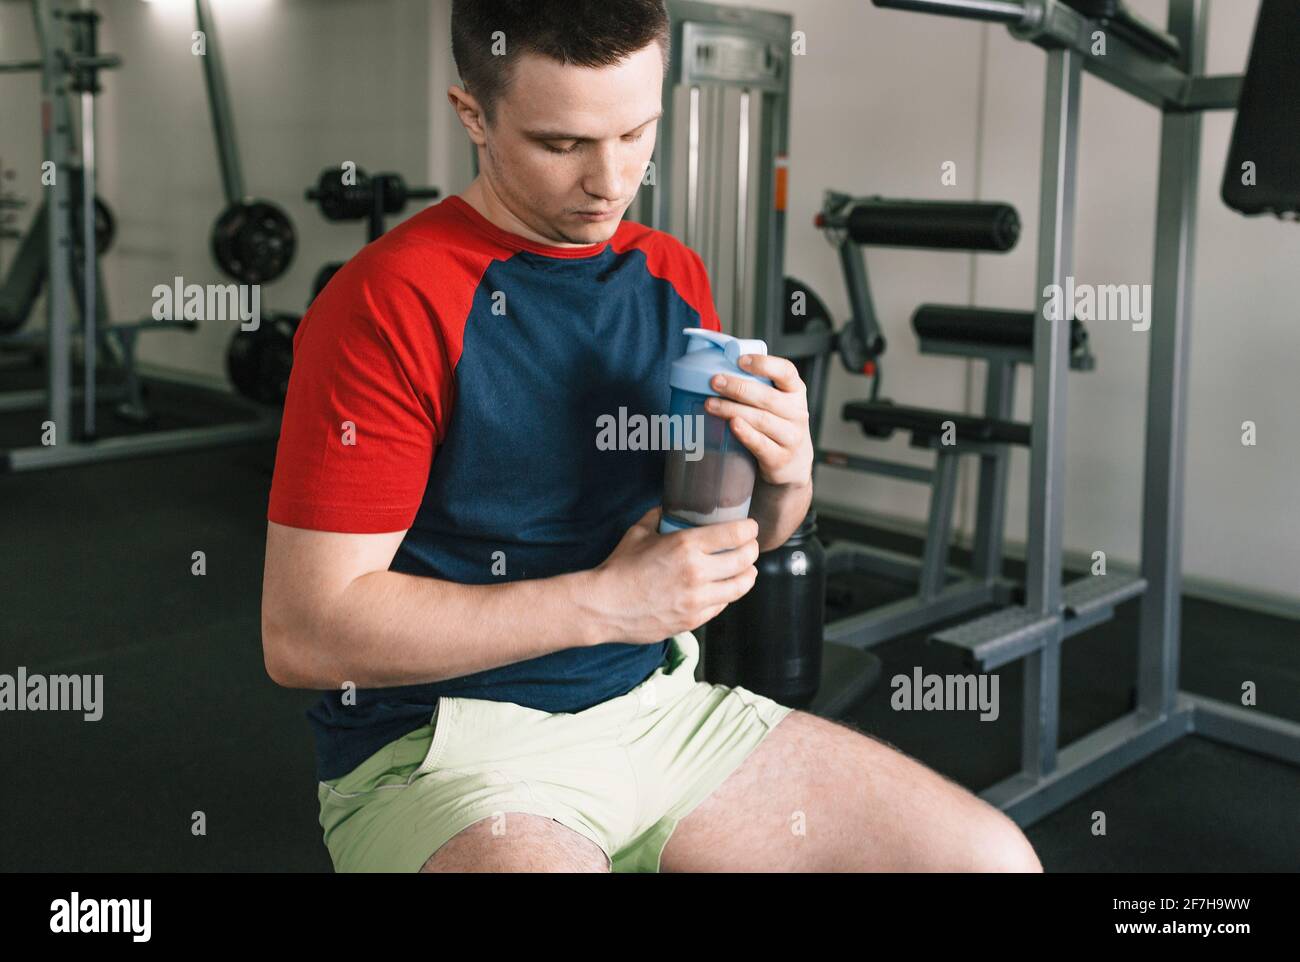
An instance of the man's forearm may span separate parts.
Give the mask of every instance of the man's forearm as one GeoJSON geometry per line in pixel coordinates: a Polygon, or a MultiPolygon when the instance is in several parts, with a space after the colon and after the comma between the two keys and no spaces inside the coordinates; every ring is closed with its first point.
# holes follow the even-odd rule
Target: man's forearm
{"type": "Polygon", "coordinates": [[[370,573],[355,579],[311,630],[314,635],[295,646],[294,674],[307,682],[302,687],[331,688],[350,682],[361,688],[415,685],[456,677],[534,658],[555,651],[599,643],[601,624],[589,602],[596,578],[593,571],[502,584],[467,585],[384,570],[370,573]]]}
{"type": "Polygon", "coordinates": [[[811,483],[795,486],[772,486],[759,479],[756,483],[749,515],[759,523],[759,548],[764,552],[776,549],[785,543],[804,520],[812,501],[813,487],[811,483]]]}

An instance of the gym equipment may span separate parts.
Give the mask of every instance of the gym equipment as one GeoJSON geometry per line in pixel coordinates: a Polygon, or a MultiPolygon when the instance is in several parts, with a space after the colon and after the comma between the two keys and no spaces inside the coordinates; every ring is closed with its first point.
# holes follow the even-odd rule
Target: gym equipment
{"type": "MultiPolygon", "coordinates": [[[[853,315],[837,335],[836,352],[847,372],[871,378],[871,397],[844,403],[842,418],[858,424],[866,437],[884,441],[900,430],[910,433],[912,446],[932,450],[936,459],[931,469],[827,449],[819,443],[824,417],[826,376],[817,377],[809,402],[816,463],[922,483],[930,487],[929,521],[922,556],[918,559],[873,547],[836,543],[826,561],[831,573],[860,573],[914,587],[913,596],[830,623],[825,638],[861,649],[1012,598],[1017,586],[1001,577],[1009,447],[1031,445],[1031,427],[1011,420],[1016,365],[1034,363],[1034,316],[1032,312],[927,304],[918,307],[911,321],[922,353],[977,359],[987,363],[985,405],[980,415],[897,404],[880,396],[885,346],[871,296],[864,247],[880,245],[955,251],[1007,252],[1015,247],[1020,231],[1019,213],[1008,204],[859,198],[829,190],[814,221],[837,249],[853,315]],[[973,566],[967,572],[948,566],[959,459],[968,455],[980,458],[978,510],[973,566]]],[[[1083,324],[1073,321],[1071,367],[1088,371],[1094,366],[1083,324]]],[[[815,369],[825,366],[826,357],[814,363],[815,369]]]]}
{"type": "Polygon", "coordinates": [[[786,277],[784,283],[784,301],[787,308],[783,332],[789,334],[822,331],[829,333],[833,330],[833,319],[824,302],[810,287],[798,279],[786,277]]]}
{"type": "Polygon", "coordinates": [[[26,206],[26,201],[15,195],[9,188],[7,183],[15,177],[15,171],[4,166],[0,160],[0,241],[19,238],[22,234],[14,228],[15,211],[20,210],[26,206]]]}
{"type": "Polygon", "coordinates": [[[116,221],[111,209],[98,195],[94,200],[95,218],[95,241],[96,253],[102,255],[110,249],[116,236],[116,221]]]}
{"type": "Polygon", "coordinates": [[[1267,214],[1294,220],[1300,212],[1300,141],[1295,134],[1300,127],[1300,72],[1296,68],[1295,48],[1297,11],[1293,3],[1265,2],[1261,7],[1254,34],[1248,67],[1244,80],[1221,190],[1222,199],[1230,208],[1247,215],[1267,214]],[[1246,177],[1247,164],[1251,164],[1252,177],[1246,177]]]}
{"type": "MultiPolygon", "coordinates": [[[[408,201],[418,199],[436,199],[442,193],[436,187],[409,187],[401,175],[396,173],[383,173],[372,176],[359,167],[346,171],[341,167],[324,168],[315,185],[305,191],[306,199],[317,204],[323,216],[334,223],[368,218],[367,239],[372,242],[386,232],[385,215],[403,212],[408,201]]],[[[316,275],[311,298],[313,302],[342,264],[334,262],[323,266],[316,275]]]]}
{"type": "Polygon", "coordinates": [[[650,171],[655,185],[643,188],[627,217],[673,234],[699,253],[707,268],[717,309],[727,334],[772,342],[769,335],[783,323],[783,265],[792,19],[789,15],[683,0],[668,0],[674,56],[663,102],[663,112],[650,171]]]}
{"type": "MultiPolygon", "coordinates": [[[[816,511],[811,509],[800,527],[782,547],[760,554],[756,564],[758,575],[754,588],[709,623],[704,668],[705,677],[712,683],[741,686],[795,708],[806,708],[813,703],[822,679],[824,646],[822,642],[826,589],[825,550],[816,537],[816,511]]],[[[862,680],[869,687],[875,676],[865,676],[862,680]]]]}
{"type": "Polygon", "coordinates": [[[439,189],[431,187],[409,187],[401,175],[396,173],[382,173],[372,177],[359,167],[351,174],[352,183],[347,182],[349,175],[341,168],[326,168],[320,175],[316,186],[306,191],[306,199],[316,202],[326,219],[337,222],[364,219],[377,210],[382,213],[391,214],[401,212],[410,199],[435,199],[441,195],[439,189]]]}
{"type": "Polygon", "coordinates": [[[34,357],[42,355],[47,381],[43,391],[12,391],[0,396],[0,411],[45,410],[45,419],[57,428],[55,444],[33,445],[0,452],[0,470],[31,470],[167,451],[189,449],[273,436],[276,425],[250,406],[248,421],[214,427],[147,432],[127,437],[100,438],[95,409],[102,400],[117,400],[116,416],[135,423],[147,423],[151,417],[136,370],[135,345],[141,331],[196,329],[193,321],[108,322],[99,258],[112,244],[116,225],[111,209],[95,196],[95,98],[100,90],[98,72],[121,65],[117,57],[100,54],[97,45],[98,16],[92,9],[74,7],[68,0],[31,0],[40,59],[0,65],[0,72],[37,71],[42,73],[43,157],[52,162],[59,176],[42,191],[44,198],[23,237],[0,290],[0,346],[16,347],[34,357]],[[84,380],[79,393],[84,406],[79,433],[72,417],[74,339],[79,339],[84,380]],[[100,348],[122,375],[123,384],[105,389],[97,383],[100,348]],[[41,332],[21,332],[43,288],[46,293],[47,324],[41,332]],[[73,326],[68,295],[70,286],[83,324],[73,326]],[[80,123],[75,123],[68,95],[79,95],[80,123]]]}
{"type": "MultiPolygon", "coordinates": [[[[785,317],[781,330],[782,336],[796,336],[807,334],[829,336],[833,334],[833,319],[825,304],[810,287],[798,279],[786,277],[784,281],[784,299],[785,317]]],[[[822,366],[816,365],[813,358],[804,357],[793,359],[801,378],[808,386],[809,398],[818,396],[823,387],[816,379],[822,370],[822,366]]]]}
{"type": "MultiPolygon", "coordinates": [[[[1036,294],[1063,283],[1072,270],[1081,80],[1085,70],[1161,110],[1161,130],[1153,311],[1150,328],[1140,574],[1086,577],[1067,585],[1062,582],[1063,485],[1070,336],[1066,325],[1033,314],[1033,414],[1030,444],[1029,545],[1024,602],[934,634],[931,641],[955,652],[977,671],[988,671],[1024,659],[1024,724],[1020,771],[981,793],[1023,826],[1031,823],[1190,732],[1300,766],[1300,723],[1179,690],[1181,559],[1190,316],[1202,110],[1233,109],[1243,88],[1272,92],[1272,85],[1295,70],[1279,53],[1300,46],[1300,19],[1291,0],[1263,0],[1246,78],[1203,76],[1206,40],[1205,0],[1170,0],[1167,32],[1179,53],[1169,61],[1118,31],[1110,34],[1105,55],[1094,54],[1090,38],[1101,26],[1061,0],[872,0],[877,7],[916,10],[1007,23],[1013,36],[1043,48],[1047,61],[1036,294]],[[1136,709],[1064,747],[1059,745],[1061,649],[1067,639],[1112,617],[1118,604],[1140,596],[1136,709]]],[[[1297,201],[1293,144],[1258,154],[1262,167],[1278,170],[1275,199],[1256,198],[1282,211],[1297,201]]],[[[1281,109],[1272,98],[1239,115],[1234,140],[1267,151],[1269,119],[1276,124],[1281,109]]]]}
{"type": "Polygon", "coordinates": [[[251,198],[245,193],[224,69],[209,0],[195,0],[196,26],[205,37],[206,53],[196,59],[202,63],[226,205],[214,223],[211,240],[213,257],[224,272],[243,284],[263,284],[276,280],[290,268],[296,251],[296,233],[288,216],[282,208],[267,200],[251,198]]]}
{"type": "Polygon", "coordinates": [[[286,397],[293,356],[293,338],[300,320],[298,316],[278,312],[262,318],[258,330],[247,332],[237,330],[230,343],[226,357],[227,374],[231,382],[243,396],[263,404],[282,406],[286,397]]]}
{"type": "Polygon", "coordinates": [[[901,200],[888,200],[878,197],[854,200],[850,205],[848,196],[837,195],[839,201],[817,215],[815,225],[822,228],[847,232],[848,238],[861,245],[1005,252],[1015,247],[1020,233],[1020,219],[1014,208],[1006,204],[901,200]]]}
{"type": "MultiPolygon", "coordinates": [[[[206,55],[201,57],[223,187],[227,205],[214,224],[211,245],[214,258],[226,273],[245,284],[266,284],[282,276],[292,264],[297,245],[296,232],[285,210],[270,201],[246,197],[224,69],[209,0],[195,0],[196,24],[206,37],[206,55]]],[[[292,363],[292,340],[300,318],[280,312],[264,311],[257,330],[245,331],[237,325],[232,332],[226,355],[227,375],[238,393],[259,405],[283,405],[292,363]]]]}
{"type": "Polygon", "coordinates": [[[1122,0],[1064,0],[1083,16],[1122,38],[1130,45],[1152,59],[1163,61],[1176,61],[1181,53],[1181,46],[1177,38],[1165,33],[1130,11],[1122,0]]]}
{"type": "MultiPolygon", "coordinates": [[[[27,323],[46,280],[48,249],[48,208],[44,200],[35,213],[25,234],[16,234],[21,240],[0,289],[0,337],[11,334],[27,323]]],[[[71,224],[71,243],[74,256],[84,257],[84,208],[81,202],[81,170],[73,167],[66,172],[72,183],[70,193],[73,200],[69,213],[71,224]]],[[[102,255],[110,249],[116,234],[116,220],[107,204],[101,198],[95,197],[95,246],[97,255],[102,255]]]]}
{"type": "Polygon", "coordinates": [[[227,207],[218,218],[212,230],[211,247],[214,258],[226,273],[243,284],[260,284],[272,281],[283,275],[290,265],[296,250],[296,233],[286,213],[279,207],[267,201],[240,201],[227,207]]]}

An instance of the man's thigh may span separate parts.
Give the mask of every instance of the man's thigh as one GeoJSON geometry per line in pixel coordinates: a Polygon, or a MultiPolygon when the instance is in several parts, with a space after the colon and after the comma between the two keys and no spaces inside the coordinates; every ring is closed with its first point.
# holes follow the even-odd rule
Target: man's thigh
{"type": "Polygon", "coordinates": [[[1040,871],[1038,862],[1019,828],[996,808],[890,746],[847,727],[801,711],[790,713],[713,793],[678,823],[661,855],[663,871],[1040,871]]]}
{"type": "Polygon", "coordinates": [[[439,848],[424,864],[422,872],[609,872],[609,860],[597,844],[548,817],[512,812],[479,820],[457,834],[439,848]]]}

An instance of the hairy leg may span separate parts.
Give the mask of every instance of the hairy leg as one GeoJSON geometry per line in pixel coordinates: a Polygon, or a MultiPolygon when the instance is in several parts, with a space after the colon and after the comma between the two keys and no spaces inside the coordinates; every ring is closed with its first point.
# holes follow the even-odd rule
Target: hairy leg
{"type": "Polygon", "coordinates": [[[839,723],[796,710],[786,717],[727,780],[678,824],[662,855],[663,871],[1042,871],[1040,863],[1020,829],[995,807],[887,744],[839,723]]]}

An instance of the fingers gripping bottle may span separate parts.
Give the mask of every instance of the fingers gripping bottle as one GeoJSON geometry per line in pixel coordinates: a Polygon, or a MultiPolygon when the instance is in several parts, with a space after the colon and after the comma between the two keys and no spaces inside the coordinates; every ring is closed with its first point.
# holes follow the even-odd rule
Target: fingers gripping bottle
{"type": "Polygon", "coordinates": [[[688,337],[687,352],[672,365],[670,376],[671,393],[666,472],[660,533],[665,534],[696,526],[738,520],[748,517],[757,471],[756,459],[731,432],[728,419],[717,417],[704,409],[707,398],[720,396],[710,383],[718,374],[771,386],[772,380],[747,373],[737,365],[741,356],[748,354],[767,354],[767,345],[761,340],[747,340],[704,329],[690,328],[683,331],[688,337]]]}

